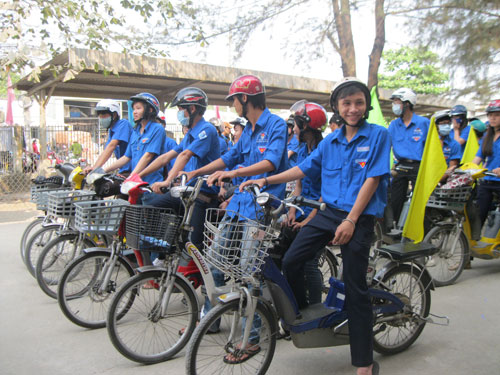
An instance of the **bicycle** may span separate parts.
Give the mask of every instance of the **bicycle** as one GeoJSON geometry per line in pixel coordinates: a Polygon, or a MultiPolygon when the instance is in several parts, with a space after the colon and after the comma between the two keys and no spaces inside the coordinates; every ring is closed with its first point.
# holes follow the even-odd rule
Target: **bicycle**
{"type": "MultiPolygon", "coordinates": [[[[208,262],[226,274],[238,277],[242,282],[234,287],[232,292],[219,297],[219,304],[206,315],[196,329],[187,349],[186,362],[186,373],[191,374],[248,373],[265,374],[270,365],[276,345],[278,317],[290,333],[294,345],[301,348],[309,348],[342,345],[349,343],[347,327],[347,315],[344,309],[344,283],[331,277],[329,294],[326,303],[312,305],[300,311],[288,284],[268,255],[269,243],[272,239],[272,233],[266,234],[267,229],[263,226],[252,252],[245,253],[246,261],[235,264],[234,254],[238,254],[239,246],[225,249],[225,253],[207,257],[208,262]],[[217,335],[207,335],[208,330],[217,320],[221,320],[221,332],[217,335]],[[271,301],[264,297],[263,281],[271,297],[271,301]],[[227,360],[227,355],[232,355],[237,362],[227,360]],[[260,320],[257,334],[254,326],[260,320]]],[[[435,248],[427,244],[401,243],[375,249],[377,254],[386,258],[387,262],[379,271],[372,267],[367,279],[370,283],[374,317],[374,350],[387,354],[397,353],[407,348],[418,338],[427,322],[434,322],[430,316],[430,291],[433,287],[431,279],[424,266],[416,261],[419,257],[437,252],[435,248]]],[[[281,211],[292,202],[286,199],[282,201],[266,193],[262,193],[254,186],[257,203],[263,207],[265,217],[272,222],[277,220],[281,211]]],[[[303,200],[300,204],[318,208],[322,207],[318,202],[303,200]]],[[[444,319],[444,324],[448,323],[447,317],[435,317],[444,319]]]]}
{"type": "Polygon", "coordinates": [[[199,177],[194,186],[185,186],[185,177],[183,177],[180,186],[171,188],[169,193],[180,198],[185,210],[182,218],[167,209],[145,206],[132,206],[127,209],[126,218],[126,237],[128,246],[141,251],[151,251],[160,252],[164,258],[160,265],[139,267],[135,276],[127,281],[115,294],[108,311],[107,328],[112,343],[119,352],[127,358],[140,363],[151,364],[168,360],[180,351],[187,343],[199,318],[200,308],[194,287],[190,281],[178,269],[185,250],[196,264],[199,274],[196,278],[191,272],[188,276],[194,279],[202,278],[208,298],[215,302],[218,296],[228,291],[230,287],[216,288],[208,265],[200,251],[187,239],[192,228],[190,224],[195,202],[203,183],[207,177],[199,177]]]}

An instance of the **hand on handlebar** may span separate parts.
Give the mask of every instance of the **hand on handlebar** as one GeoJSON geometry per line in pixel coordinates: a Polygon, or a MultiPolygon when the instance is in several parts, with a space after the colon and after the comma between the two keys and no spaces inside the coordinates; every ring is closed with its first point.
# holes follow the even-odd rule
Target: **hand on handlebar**
{"type": "Polygon", "coordinates": [[[161,181],[163,182],[155,182],[151,187],[153,191],[154,192],[159,194],[163,193],[161,190],[162,187],[167,188],[169,187],[170,183],[166,181],[161,181]]]}
{"type": "Polygon", "coordinates": [[[193,179],[195,176],[194,171],[188,172],[184,171],[180,171],[177,175],[177,178],[181,178],[182,175],[186,175],[187,179],[186,178],[186,183],[193,179]]]}
{"type": "Polygon", "coordinates": [[[87,175],[91,172],[92,172],[93,169],[92,166],[88,166],[84,168],[82,172],[86,175],[87,175]]]}
{"type": "Polygon", "coordinates": [[[208,177],[207,182],[207,186],[211,186],[215,185],[222,186],[222,185],[224,181],[223,180],[227,179],[232,180],[235,176],[235,172],[234,170],[232,171],[217,171],[208,177]]]}
{"type": "Polygon", "coordinates": [[[254,184],[259,186],[259,189],[261,189],[264,187],[265,183],[265,179],[263,178],[255,180],[249,180],[242,183],[239,187],[240,192],[243,192],[245,188],[246,187],[254,184]]]}
{"type": "Polygon", "coordinates": [[[492,173],[495,173],[497,177],[500,177],[500,168],[496,168],[492,170],[492,173]]]}

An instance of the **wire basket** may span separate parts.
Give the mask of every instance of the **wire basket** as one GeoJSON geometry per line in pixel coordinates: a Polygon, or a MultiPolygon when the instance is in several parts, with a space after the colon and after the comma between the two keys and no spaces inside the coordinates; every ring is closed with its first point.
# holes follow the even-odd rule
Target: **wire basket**
{"type": "Polygon", "coordinates": [[[82,233],[101,234],[107,234],[111,235],[117,232],[125,212],[126,207],[130,204],[126,201],[121,199],[108,199],[110,200],[87,201],[75,203],[75,228],[82,233]]]}
{"type": "Polygon", "coordinates": [[[426,206],[428,207],[441,209],[446,210],[463,211],[466,203],[470,197],[472,192],[472,186],[464,186],[451,189],[436,188],[431,196],[430,196],[426,206]]]}
{"type": "Polygon", "coordinates": [[[278,237],[279,233],[273,229],[256,221],[248,219],[233,211],[227,211],[225,216],[223,210],[215,209],[207,209],[206,214],[204,237],[205,253],[206,261],[226,275],[236,279],[242,279],[252,277],[260,271],[270,248],[273,246],[273,241],[278,237]]]}
{"type": "Polygon", "coordinates": [[[89,201],[93,200],[95,196],[95,192],[92,191],[80,190],[72,191],[54,192],[48,193],[48,214],[54,217],[69,218],[75,216],[75,207],[72,203],[84,201],[89,201]]]}
{"type": "Polygon", "coordinates": [[[134,205],[126,208],[125,219],[125,229],[127,246],[140,251],[150,251],[166,253],[171,251],[180,226],[181,218],[171,209],[148,206],[134,205]]]}
{"type": "Polygon", "coordinates": [[[61,187],[60,185],[48,184],[44,184],[42,185],[35,185],[31,187],[31,197],[30,201],[37,204],[36,205],[37,210],[46,211],[48,210],[48,194],[52,192],[70,191],[69,187],[61,187]]]}

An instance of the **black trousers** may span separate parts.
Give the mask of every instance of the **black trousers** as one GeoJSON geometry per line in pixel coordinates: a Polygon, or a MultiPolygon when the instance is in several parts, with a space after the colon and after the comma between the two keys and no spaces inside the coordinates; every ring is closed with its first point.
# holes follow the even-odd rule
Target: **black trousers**
{"type": "MultiPolygon", "coordinates": [[[[347,244],[341,246],[344,279],[346,292],[345,306],[348,314],[348,324],[350,335],[350,344],[352,365],[358,367],[369,366],[373,361],[373,323],[372,308],[366,280],[369,252],[374,230],[374,216],[362,215],[359,219],[352,238],[347,244]]],[[[314,258],[333,238],[336,230],[346,216],[345,212],[328,207],[325,211],[321,211],[305,226],[299,232],[283,260],[283,270],[300,306],[303,307],[307,305],[306,292],[306,285],[304,277],[304,268],[305,262],[314,258]]]]}
{"type": "MultiPolygon", "coordinates": [[[[420,163],[415,163],[409,164],[401,163],[398,164],[412,169],[397,171],[397,175],[393,178],[390,187],[390,203],[392,210],[393,219],[398,223],[402,209],[407,197],[409,182],[411,181],[414,188],[420,163]]],[[[387,224],[391,226],[392,222],[387,224]]]]}
{"type": "Polygon", "coordinates": [[[492,202],[495,194],[500,195],[500,182],[494,181],[483,180],[478,186],[477,195],[477,200],[479,208],[480,219],[481,221],[481,226],[483,225],[488,215],[488,213],[491,209],[492,202]]]}

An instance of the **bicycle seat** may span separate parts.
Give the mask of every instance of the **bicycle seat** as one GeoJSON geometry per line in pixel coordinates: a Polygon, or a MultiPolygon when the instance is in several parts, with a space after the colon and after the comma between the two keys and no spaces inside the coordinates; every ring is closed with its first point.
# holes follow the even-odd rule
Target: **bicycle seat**
{"type": "Polygon", "coordinates": [[[384,245],[377,247],[377,251],[383,254],[388,254],[391,259],[398,261],[407,261],[423,257],[433,255],[440,250],[433,245],[428,243],[422,242],[416,244],[412,242],[403,242],[401,243],[397,243],[390,245],[384,245]]]}

